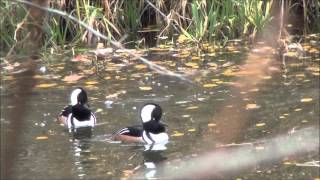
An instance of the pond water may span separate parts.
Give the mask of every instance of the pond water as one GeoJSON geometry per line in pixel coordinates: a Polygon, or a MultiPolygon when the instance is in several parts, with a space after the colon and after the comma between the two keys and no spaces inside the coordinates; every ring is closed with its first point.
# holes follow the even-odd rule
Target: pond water
{"type": "MultiPolygon", "coordinates": [[[[37,69],[44,67],[36,72],[37,86],[33,89],[25,106],[27,112],[23,115],[22,129],[17,130],[11,128],[10,113],[15,113],[16,102],[13,101],[16,77],[3,74],[1,86],[1,135],[14,132],[19,135],[18,152],[13,166],[15,179],[92,179],[163,178],[161,170],[158,166],[167,166],[176,161],[189,161],[205,153],[214,151],[225,145],[239,144],[234,148],[241,147],[243,143],[261,142],[282,135],[286,136],[296,130],[312,127],[318,131],[319,125],[319,65],[320,61],[318,49],[312,53],[306,54],[304,58],[289,58],[285,67],[271,55],[251,55],[251,51],[240,43],[212,52],[202,52],[200,56],[193,50],[174,51],[154,49],[149,52],[147,58],[173,71],[188,73],[191,82],[159,74],[147,68],[138,60],[128,60],[130,64],[124,64],[117,56],[105,60],[105,66],[98,64],[101,69],[97,74],[91,63],[70,61],[73,57],[62,55],[48,56],[39,61],[37,69]],[[139,124],[139,110],[145,102],[154,102],[160,104],[164,111],[163,121],[167,124],[170,141],[162,151],[150,151],[142,144],[128,144],[107,140],[108,135],[125,126],[139,124]],[[69,101],[69,95],[72,89],[79,86],[84,87],[88,93],[90,106],[96,114],[98,123],[91,138],[83,139],[75,139],[62,127],[56,124],[54,120],[58,113],[69,101]],[[266,66],[262,73],[252,74],[245,69],[250,59],[262,66],[266,66]],[[84,77],[72,83],[67,78],[72,73],[84,77]]],[[[275,179],[312,179],[319,178],[319,149],[308,149],[304,152],[275,159],[270,158],[267,162],[258,163],[242,172],[221,174],[220,178],[254,179],[258,178],[275,179]],[[308,166],[308,162],[315,162],[316,166],[308,166]]],[[[314,143],[319,144],[319,140],[312,139],[314,143]]],[[[260,69],[254,66],[254,70],[260,69]]]]}

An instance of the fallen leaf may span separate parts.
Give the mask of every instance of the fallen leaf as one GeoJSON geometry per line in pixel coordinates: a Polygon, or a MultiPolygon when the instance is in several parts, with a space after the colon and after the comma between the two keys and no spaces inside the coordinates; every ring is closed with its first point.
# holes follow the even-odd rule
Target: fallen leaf
{"type": "Polygon", "coordinates": [[[256,124],[256,127],[261,127],[266,125],[266,123],[260,123],[256,124]]]}
{"type": "Polygon", "coordinates": [[[70,83],[73,83],[81,79],[83,76],[77,74],[73,74],[71,75],[65,76],[63,79],[63,81],[70,83]]]}
{"type": "Polygon", "coordinates": [[[171,135],[171,137],[177,137],[184,136],[184,133],[178,132],[179,131],[174,131],[174,134],[171,135]]]}
{"type": "Polygon", "coordinates": [[[247,104],[246,107],[247,110],[255,109],[259,109],[257,108],[261,107],[256,104],[247,104]]]}
{"type": "Polygon", "coordinates": [[[195,132],[197,130],[194,128],[187,130],[190,132],[195,132]]]}
{"type": "Polygon", "coordinates": [[[36,85],[36,88],[49,88],[57,85],[57,83],[47,83],[49,84],[43,83],[45,84],[40,84],[36,85]]]}
{"type": "Polygon", "coordinates": [[[44,140],[48,139],[48,136],[40,136],[36,137],[36,140],[44,140]]]}
{"type": "Polygon", "coordinates": [[[198,109],[200,107],[196,106],[189,106],[191,107],[187,107],[186,110],[198,109]]]}
{"type": "Polygon", "coordinates": [[[219,86],[216,84],[211,83],[213,84],[204,84],[203,87],[208,88],[219,86]]]}
{"type": "Polygon", "coordinates": [[[210,123],[206,126],[211,127],[215,127],[217,125],[213,123],[210,123]]]}
{"type": "Polygon", "coordinates": [[[140,64],[133,66],[137,69],[146,69],[148,66],[144,64],[140,64]]]}
{"type": "Polygon", "coordinates": [[[88,81],[84,83],[88,85],[94,85],[99,83],[96,81],[88,81]]]}
{"type": "Polygon", "coordinates": [[[303,98],[299,101],[302,102],[310,102],[314,100],[311,98],[303,98]]]}
{"type": "Polygon", "coordinates": [[[152,87],[145,86],[142,86],[138,88],[143,91],[147,91],[152,90],[152,87]]]}

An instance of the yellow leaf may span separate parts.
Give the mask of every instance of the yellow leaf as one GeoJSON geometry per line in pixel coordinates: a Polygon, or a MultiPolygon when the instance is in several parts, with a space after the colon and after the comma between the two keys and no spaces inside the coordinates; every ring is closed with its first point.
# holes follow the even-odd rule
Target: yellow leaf
{"type": "Polygon", "coordinates": [[[264,76],[261,78],[266,80],[268,79],[271,79],[271,76],[264,76]]]}
{"type": "Polygon", "coordinates": [[[191,107],[187,107],[186,110],[198,109],[200,107],[196,106],[189,106],[191,107]]]}
{"type": "Polygon", "coordinates": [[[35,87],[38,88],[48,88],[58,85],[56,83],[52,83],[44,84],[46,83],[42,84],[39,84],[35,87]]]}
{"type": "Polygon", "coordinates": [[[196,69],[199,68],[198,64],[197,63],[187,62],[189,63],[185,63],[185,65],[196,69]]]}
{"type": "Polygon", "coordinates": [[[299,101],[304,102],[310,102],[314,100],[311,98],[303,98],[299,101]]]}
{"type": "Polygon", "coordinates": [[[285,119],[285,116],[279,116],[280,119],[285,119]]]}
{"type": "Polygon", "coordinates": [[[207,88],[219,86],[216,84],[204,84],[203,87],[207,88]]]}
{"type": "Polygon", "coordinates": [[[256,109],[257,109],[260,107],[256,104],[247,104],[246,107],[247,110],[256,109]]]}
{"type": "Polygon", "coordinates": [[[44,140],[48,139],[48,136],[40,136],[36,137],[36,140],[44,140]]]}
{"type": "Polygon", "coordinates": [[[192,56],[192,58],[190,59],[195,60],[200,60],[200,57],[196,56],[192,56]]]}
{"type": "Polygon", "coordinates": [[[215,127],[217,125],[213,123],[210,123],[206,126],[211,127],[215,127]]]}
{"type": "Polygon", "coordinates": [[[88,85],[94,85],[99,83],[96,81],[88,81],[84,83],[88,85]]]}
{"type": "Polygon", "coordinates": [[[266,125],[266,123],[260,123],[256,124],[256,127],[261,127],[266,125]]]}
{"type": "Polygon", "coordinates": [[[148,67],[148,66],[144,64],[141,64],[133,66],[137,69],[144,69],[148,67]]]}
{"type": "Polygon", "coordinates": [[[190,132],[195,132],[197,130],[194,128],[187,130],[190,132]]]}
{"type": "Polygon", "coordinates": [[[179,131],[174,131],[174,134],[171,135],[171,137],[177,137],[184,136],[184,133],[178,132],[179,131]]]}
{"type": "Polygon", "coordinates": [[[152,87],[145,86],[142,86],[138,88],[143,91],[147,91],[152,90],[152,87]]]}
{"type": "Polygon", "coordinates": [[[222,74],[226,76],[234,76],[237,74],[234,72],[232,71],[234,70],[228,69],[226,70],[222,73],[222,74]]]}

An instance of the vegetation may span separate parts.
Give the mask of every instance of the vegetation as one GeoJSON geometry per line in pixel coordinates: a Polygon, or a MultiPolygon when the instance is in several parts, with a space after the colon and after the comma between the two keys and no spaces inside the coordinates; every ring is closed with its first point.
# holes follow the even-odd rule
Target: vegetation
{"type": "MultiPolygon", "coordinates": [[[[102,1],[82,0],[77,1],[59,0],[55,0],[50,3],[50,7],[56,9],[69,13],[110,38],[115,40],[120,39],[125,35],[129,35],[130,38],[125,41],[132,40],[132,37],[139,37],[134,40],[142,39],[146,33],[138,33],[140,32],[157,31],[155,38],[161,36],[173,37],[174,34],[182,35],[194,42],[199,43],[205,41],[224,41],[234,38],[239,38],[254,37],[262,33],[262,29],[279,14],[280,1],[244,0],[181,0],[177,1],[121,0],[102,1]]],[[[83,44],[94,45],[101,40],[85,29],[78,24],[60,16],[49,14],[45,26],[45,34],[44,47],[65,47],[65,45],[79,45],[83,44]]],[[[14,1],[2,1],[0,5],[1,6],[0,17],[1,26],[0,35],[1,49],[8,50],[18,41],[16,31],[19,27],[25,18],[27,13],[25,6],[14,1]]],[[[306,0],[287,0],[285,4],[286,14],[289,18],[290,12],[297,12],[302,9],[304,33],[315,32],[319,32],[320,28],[320,2],[316,0],[304,1],[306,0]]],[[[26,32],[20,33],[19,36],[25,36],[26,32]]]]}

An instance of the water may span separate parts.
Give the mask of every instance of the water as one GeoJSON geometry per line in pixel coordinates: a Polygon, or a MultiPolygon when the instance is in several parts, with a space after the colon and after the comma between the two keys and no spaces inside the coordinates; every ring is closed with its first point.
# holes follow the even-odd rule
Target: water
{"type": "MultiPolygon", "coordinates": [[[[37,72],[37,84],[55,84],[51,87],[39,86],[33,90],[26,105],[27,113],[23,114],[22,130],[10,129],[9,113],[17,106],[12,102],[15,79],[3,75],[1,97],[1,130],[2,136],[8,133],[19,133],[18,154],[14,163],[14,179],[114,179],[135,177],[142,178],[162,177],[163,169],[157,167],[165,166],[178,161],[187,161],[193,158],[200,157],[207,152],[218,150],[221,145],[261,142],[282,135],[289,135],[292,131],[302,129],[306,127],[319,127],[319,71],[313,69],[319,66],[319,54],[314,54],[308,59],[298,59],[292,58],[288,63],[285,71],[281,68],[281,64],[268,56],[261,56],[261,63],[270,58],[269,70],[259,75],[263,77],[254,85],[255,79],[245,82],[245,77],[226,73],[227,70],[241,71],[241,67],[251,58],[248,50],[240,48],[243,53],[223,51],[212,56],[204,56],[202,61],[189,58],[174,58],[175,52],[154,52],[148,56],[153,61],[177,72],[189,72],[196,69],[202,72],[189,77],[194,83],[187,82],[174,78],[157,74],[145,68],[138,68],[134,65],[141,64],[138,60],[132,60],[130,65],[125,66],[115,59],[106,61],[107,67],[96,75],[91,69],[91,64],[70,62],[70,57],[51,56],[39,63],[39,68],[46,67],[37,72]],[[120,128],[130,125],[139,124],[139,110],[145,102],[154,102],[160,104],[164,111],[164,121],[168,126],[170,141],[166,146],[165,150],[153,151],[141,144],[125,144],[107,140],[109,135],[120,128]],[[54,122],[55,118],[60,111],[69,101],[69,95],[72,89],[78,86],[82,86],[88,91],[90,107],[96,112],[99,125],[94,129],[92,138],[82,139],[74,139],[65,129],[54,122]],[[67,83],[61,80],[71,73],[83,73],[83,78],[75,83],[67,83]],[[238,82],[247,83],[245,87],[237,86],[238,82]],[[187,62],[197,63],[198,69],[192,65],[187,62]],[[140,87],[152,87],[151,91],[140,87]],[[213,63],[217,63],[218,69],[213,63]]],[[[296,166],[310,161],[319,161],[319,151],[313,149],[293,156],[286,156],[247,168],[245,172],[223,174],[220,178],[262,178],[311,179],[319,177],[319,167],[309,166],[296,166]]]]}

